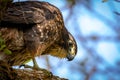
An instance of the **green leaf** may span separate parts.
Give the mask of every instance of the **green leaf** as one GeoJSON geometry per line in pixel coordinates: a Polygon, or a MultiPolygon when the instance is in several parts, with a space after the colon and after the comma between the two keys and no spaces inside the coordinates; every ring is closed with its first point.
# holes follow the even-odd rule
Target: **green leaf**
{"type": "Polygon", "coordinates": [[[0,39],[0,45],[4,44],[5,43],[3,39],[1,37],[0,39]]]}
{"type": "Polygon", "coordinates": [[[4,49],[4,53],[7,54],[12,54],[12,52],[8,49],[4,49]]]}
{"type": "Polygon", "coordinates": [[[0,48],[0,50],[2,50],[7,46],[5,45],[1,45],[0,48]]]}

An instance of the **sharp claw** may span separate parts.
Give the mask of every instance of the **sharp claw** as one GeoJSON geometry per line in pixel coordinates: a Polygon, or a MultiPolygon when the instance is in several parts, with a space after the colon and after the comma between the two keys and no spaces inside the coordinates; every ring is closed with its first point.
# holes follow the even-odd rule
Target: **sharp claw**
{"type": "Polygon", "coordinates": [[[27,68],[34,68],[32,66],[23,64],[18,67],[20,68],[22,67],[27,68]]]}
{"type": "Polygon", "coordinates": [[[30,68],[36,70],[41,70],[41,67],[40,69],[35,59],[33,57],[32,61],[33,59],[33,66],[28,65],[24,64],[20,65],[19,68],[23,67],[26,68],[30,68]]]}
{"type": "Polygon", "coordinates": [[[18,67],[20,68],[25,66],[25,64],[24,64],[23,64],[18,67]]]}

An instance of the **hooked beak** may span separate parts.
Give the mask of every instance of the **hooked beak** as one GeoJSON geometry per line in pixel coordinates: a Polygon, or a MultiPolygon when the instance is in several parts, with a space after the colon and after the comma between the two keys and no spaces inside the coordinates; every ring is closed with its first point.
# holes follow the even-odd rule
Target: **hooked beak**
{"type": "Polygon", "coordinates": [[[68,61],[72,61],[74,59],[75,55],[68,54],[67,57],[68,61]]]}

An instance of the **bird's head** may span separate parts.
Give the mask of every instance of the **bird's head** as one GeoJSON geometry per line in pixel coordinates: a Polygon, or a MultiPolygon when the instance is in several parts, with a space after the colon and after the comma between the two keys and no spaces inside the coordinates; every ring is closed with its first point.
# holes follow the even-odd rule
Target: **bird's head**
{"type": "Polygon", "coordinates": [[[67,58],[69,62],[70,61],[73,60],[76,55],[77,51],[77,45],[75,40],[73,36],[69,33],[65,36],[67,37],[63,36],[64,39],[59,41],[58,41],[49,47],[46,51],[46,52],[43,53],[45,54],[49,54],[56,57],[61,58],[67,58]]]}
{"type": "Polygon", "coordinates": [[[69,36],[67,40],[66,45],[67,55],[66,56],[69,61],[73,60],[76,55],[77,51],[77,45],[75,40],[71,34],[70,33],[68,34],[69,36]]]}

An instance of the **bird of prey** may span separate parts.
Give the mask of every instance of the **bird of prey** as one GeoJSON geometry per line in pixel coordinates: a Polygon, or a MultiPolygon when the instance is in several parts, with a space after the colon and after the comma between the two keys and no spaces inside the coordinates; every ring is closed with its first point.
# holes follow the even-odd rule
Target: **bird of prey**
{"type": "Polygon", "coordinates": [[[7,50],[8,49],[13,53],[9,54],[5,54],[4,52],[0,51],[0,60],[2,60],[12,66],[18,65],[22,65],[23,64],[27,61],[31,59],[33,60],[34,64],[33,68],[38,68],[38,67],[35,61],[35,57],[37,56],[46,55],[51,55],[60,58],[66,58],[70,61],[74,59],[75,56],[77,51],[77,47],[76,42],[72,35],[68,31],[65,27],[62,15],[59,9],[53,5],[47,2],[33,1],[25,1],[21,2],[18,2],[12,3],[10,7],[8,7],[8,8],[2,16],[3,17],[0,21],[0,36],[5,42],[7,50]]]}

